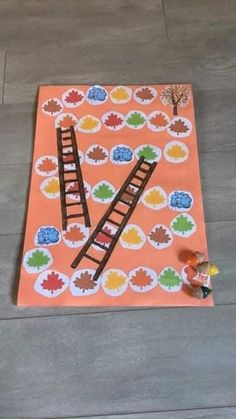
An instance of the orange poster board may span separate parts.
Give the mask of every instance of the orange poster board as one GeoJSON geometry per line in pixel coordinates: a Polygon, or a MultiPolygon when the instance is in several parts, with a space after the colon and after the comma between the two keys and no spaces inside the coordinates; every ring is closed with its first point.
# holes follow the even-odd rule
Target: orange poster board
{"type": "MultiPolygon", "coordinates": [[[[213,306],[212,295],[202,301],[193,297],[189,291],[184,263],[181,255],[186,251],[202,251],[207,257],[207,247],[200,180],[193,98],[191,85],[115,86],[40,86],[39,94],[31,182],[18,296],[18,306],[213,306]],[[92,280],[96,267],[93,261],[83,258],[74,270],[71,265],[140,157],[149,163],[158,162],[151,176],[102,273],[96,282],[92,280]],[[66,231],[62,229],[61,202],[56,128],[67,129],[70,125],[74,127],[84,184],[85,195],[92,227],[86,227],[83,218],[69,219],[66,231]]],[[[75,184],[66,182],[67,199],[73,204],[80,199],[75,184]]],[[[104,249],[92,245],[89,254],[101,260],[104,249]]],[[[97,240],[106,247],[112,239],[101,234],[97,240]]],[[[108,225],[105,230],[111,235],[115,235],[115,225],[108,225]]],[[[68,169],[73,168],[73,163],[68,163],[68,169]]],[[[136,192],[131,186],[129,193],[136,192]]]]}

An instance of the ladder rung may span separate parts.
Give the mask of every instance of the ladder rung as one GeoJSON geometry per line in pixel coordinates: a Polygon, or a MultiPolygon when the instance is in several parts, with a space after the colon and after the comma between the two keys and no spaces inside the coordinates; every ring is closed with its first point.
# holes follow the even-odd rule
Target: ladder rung
{"type": "Polygon", "coordinates": [[[75,214],[67,215],[67,218],[75,218],[84,216],[83,212],[82,214],[75,214]]]}
{"type": "Polygon", "coordinates": [[[114,235],[110,235],[112,234],[105,232],[107,231],[101,230],[98,234],[100,233],[112,239],[114,238],[114,235]]]}
{"type": "Polygon", "coordinates": [[[65,133],[70,132],[70,128],[69,128],[62,130],[61,128],[61,132],[62,134],[65,133]]]}
{"type": "Polygon", "coordinates": [[[138,185],[132,182],[130,182],[129,185],[131,185],[137,188],[140,188],[141,185],[138,185]]]}
{"type": "Polygon", "coordinates": [[[114,207],[113,212],[115,212],[123,216],[126,216],[126,213],[123,212],[115,208],[114,207]]]}
{"type": "Polygon", "coordinates": [[[148,170],[141,168],[139,168],[138,171],[140,171],[146,174],[148,173],[148,170]]]}
{"type": "Polygon", "coordinates": [[[128,202],[122,199],[119,199],[119,203],[120,202],[127,205],[127,206],[131,206],[130,202],[128,202]]]}
{"type": "Polygon", "coordinates": [[[98,264],[99,264],[102,262],[97,259],[87,254],[86,254],[83,256],[89,259],[98,264]]]}
{"type": "Polygon", "coordinates": [[[104,245],[96,241],[94,241],[93,244],[103,249],[104,250],[109,250],[107,249],[109,248],[104,245]]]}
{"type": "MultiPolygon", "coordinates": [[[[63,145],[62,143],[62,149],[66,148],[70,148],[68,147],[72,148],[73,144],[71,142],[71,145],[63,145]]],[[[68,139],[67,141],[69,141],[68,139]]]]}
{"type": "Polygon", "coordinates": [[[130,192],[126,190],[125,189],[124,194],[126,194],[133,197],[137,194],[135,194],[130,192]]]}
{"type": "Polygon", "coordinates": [[[110,223],[115,225],[119,227],[120,227],[120,223],[119,223],[115,221],[110,219],[109,217],[107,220],[107,222],[111,222],[110,223]]]}
{"type": "Polygon", "coordinates": [[[75,170],[69,169],[71,170],[64,170],[63,173],[66,174],[73,173],[77,173],[76,170],[75,170]]]}
{"type": "Polygon", "coordinates": [[[65,156],[72,155],[75,153],[71,152],[66,152],[68,153],[62,153],[63,158],[65,156]]]}
{"type": "Polygon", "coordinates": [[[150,163],[144,160],[142,163],[142,164],[146,164],[147,166],[152,167],[152,164],[154,163],[150,163]]]}
{"type": "Polygon", "coordinates": [[[75,161],[76,160],[68,160],[64,161],[63,159],[63,163],[66,164],[72,164],[73,163],[74,165],[75,161]]]}
{"type": "Polygon", "coordinates": [[[69,191],[65,191],[65,194],[74,194],[79,193],[80,195],[80,191],[78,190],[73,190],[69,191]]]}
{"type": "Polygon", "coordinates": [[[145,179],[137,175],[135,175],[134,178],[138,178],[136,179],[143,181],[145,179]]]}
{"type": "Polygon", "coordinates": [[[72,182],[70,183],[77,182],[78,182],[78,179],[68,179],[64,180],[65,183],[69,183],[72,182]]]}
{"type": "Polygon", "coordinates": [[[72,203],[66,203],[66,207],[76,206],[77,205],[81,205],[81,202],[74,202],[72,203]]]}

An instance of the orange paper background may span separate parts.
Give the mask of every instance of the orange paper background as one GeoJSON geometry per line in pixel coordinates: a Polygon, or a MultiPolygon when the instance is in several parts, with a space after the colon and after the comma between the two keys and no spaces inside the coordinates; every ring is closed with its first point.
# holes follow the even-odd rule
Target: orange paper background
{"type": "MultiPolygon", "coordinates": [[[[151,144],[163,149],[168,142],[177,140],[187,145],[189,149],[189,157],[184,163],[174,164],[166,161],[163,155],[145,190],[157,185],[162,187],[168,195],[172,190],[185,190],[192,193],[194,200],[194,205],[188,213],[194,218],[197,226],[196,232],[188,238],[184,238],[173,235],[174,239],[171,246],[158,251],[147,242],[140,250],[123,249],[119,241],[105,269],[116,268],[128,272],[141,265],[147,266],[158,273],[165,267],[170,265],[180,273],[184,263],[179,259],[179,254],[185,249],[203,251],[207,256],[207,248],[200,179],[193,101],[192,96],[187,107],[179,108],[178,115],[188,118],[192,122],[193,128],[190,136],[180,139],[171,137],[166,130],[162,132],[153,132],[146,126],[138,130],[131,129],[126,126],[118,131],[111,131],[103,126],[99,132],[91,134],[76,132],[78,148],[85,153],[89,146],[93,144],[100,144],[109,150],[115,145],[126,144],[133,149],[142,144],[151,144]]],[[[57,155],[55,123],[55,118],[42,113],[42,104],[47,100],[54,97],[61,99],[62,94],[71,87],[86,91],[90,86],[40,86],[31,181],[25,238],[23,255],[27,250],[35,248],[34,240],[35,234],[39,227],[43,225],[53,225],[61,231],[61,220],[60,199],[48,199],[40,192],[40,185],[45,178],[36,174],[34,169],[35,163],[40,156],[47,155],[57,155]]],[[[33,286],[39,274],[27,273],[23,266],[21,267],[18,300],[18,305],[23,306],[208,306],[214,304],[211,296],[206,300],[199,300],[189,295],[184,288],[178,292],[168,292],[158,286],[149,291],[142,293],[135,292],[129,287],[120,297],[112,297],[106,294],[101,287],[96,294],[89,296],[73,296],[68,288],[61,294],[54,298],[47,298],[35,292],[33,286]]],[[[158,90],[158,96],[150,105],[139,104],[133,99],[125,104],[113,104],[110,99],[98,106],[91,105],[86,101],[79,107],[71,109],[67,108],[63,112],[74,113],[79,119],[89,113],[100,118],[106,111],[118,111],[125,115],[132,110],[139,110],[148,115],[155,110],[163,111],[173,118],[172,108],[161,103],[159,94],[166,85],[151,85],[158,90]]],[[[82,166],[83,178],[92,186],[102,180],[106,180],[119,189],[137,160],[127,165],[117,165],[110,162],[99,166],[90,165],[84,162],[82,166]]],[[[151,210],[139,202],[128,224],[138,224],[147,236],[155,224],[164,224],[169,227],[171,220],[180,213],[172,210],[167,207],[157,211],[151,210]]],[[[69,266],[80,249],[68,248],[62,240],[59,244],[48,248],[52,255],[54,262],[48,269],[54,269],[71,277],[75,271],[69,266]]],[[[92,225],[90,232],[102,216],[109,204],[96,203],[89,197],[88,204],[92,225]]],[[[88,268],[94,269],[94,265],[87,260],[83,260],[77,269],[88,268]]],[[[104,86],[108,92],[115,86],[104,86]]],[[[97,251],[93,250],[92,254],[96,255],[97,251]]],[[[134,90],[137,86],[129,86],[134,90]]],[[[77,222],[82,223],[81,218],[77,222]]]]}

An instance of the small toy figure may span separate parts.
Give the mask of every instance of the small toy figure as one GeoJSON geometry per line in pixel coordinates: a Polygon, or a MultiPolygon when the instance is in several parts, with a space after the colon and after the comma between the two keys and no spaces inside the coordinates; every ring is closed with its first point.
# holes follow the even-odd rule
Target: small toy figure
{"type": "Polygon", "coordinates": [[[186,276],[187,284],[191,289],[193,296],[197,298],[203,299],[207,298],[212,291],[210,287],[209,289],[210,283],[210,277],[218,274],[219,270],[217,266],[207,261],[204,261],[205,257],[203,253],[197,251],[188,257],[187,261],[187,265],[184,269],[184,273],[186,276]]]}

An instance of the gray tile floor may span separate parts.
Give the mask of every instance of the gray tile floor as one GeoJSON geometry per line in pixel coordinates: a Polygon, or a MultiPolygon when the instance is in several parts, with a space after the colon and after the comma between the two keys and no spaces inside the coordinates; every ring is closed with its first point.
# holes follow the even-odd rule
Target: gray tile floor
{"type": "Polygon", "coordinates": [[[236,90],[236,0],[0,0],[0,93],[2,100],[0,107],[0,375],[0,419],[91,418],[110,419],[234,419],[236,415],[236,269],[235,265],[236,231],[236,147],[235,143],[236,121],[235,112],[236,90]],[[209,247],[211,256],[221,269],[221,274],[214,282],[214,295],[217,306],[213,309],[87,309],[79,308],[19,309],[14,305],[28,184],[34,127],[35,102],[38,84],[51,83],[137,83],[180,82],[193,82],[195,97],[201,171],[209,247]]]}

